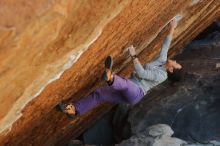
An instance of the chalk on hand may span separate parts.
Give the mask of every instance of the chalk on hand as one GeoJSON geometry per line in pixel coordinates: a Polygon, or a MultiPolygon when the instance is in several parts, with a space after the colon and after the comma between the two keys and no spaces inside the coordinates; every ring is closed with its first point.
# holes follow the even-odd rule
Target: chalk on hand
{"type": "Polygon", "coordinates": [[[179,14],[177,15],[172,19],[175,19],[177,22],[181,20],[182,19],[182,15],[179,14]]]}
{"type": "Polygon", "coordinates": [[[123,53],[124,53],[128,52],[130,48],[136,48],[132,45],[124,49],[123,53]]]}

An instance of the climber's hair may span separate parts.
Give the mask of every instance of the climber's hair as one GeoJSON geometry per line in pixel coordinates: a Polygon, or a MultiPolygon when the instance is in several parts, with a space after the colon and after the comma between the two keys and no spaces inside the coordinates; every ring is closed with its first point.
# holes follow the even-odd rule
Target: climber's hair
{"type": "Polygon", "coordinates": [[[174,71],[172,73],[168,71],[168,79],[172,84],[176,82],[178,82],[182,80],[184,76],[183,69],[174,69],[174,71]]]}

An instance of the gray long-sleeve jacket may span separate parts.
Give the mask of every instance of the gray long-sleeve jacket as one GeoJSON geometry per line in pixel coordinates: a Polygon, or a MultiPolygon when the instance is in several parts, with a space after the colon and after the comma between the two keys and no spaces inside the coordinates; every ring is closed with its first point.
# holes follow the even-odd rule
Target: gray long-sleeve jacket
{"type": "Polygon", "coordinates": [[[137,84],[144,90],[145,94],[153,87],[161,83],[167,79],[167,72],[165,67],[163,67],[167,60],[167,56],[168,50],[170,46],[172,38],[170,37],[172,36],[167,36],[165,39],[161,48],[160,54],[158,58],[155,61],[145,64],[144,67],[139,63],[134,65],[135,70],[133,74],[131,75],[130,80],[137,84]]]}

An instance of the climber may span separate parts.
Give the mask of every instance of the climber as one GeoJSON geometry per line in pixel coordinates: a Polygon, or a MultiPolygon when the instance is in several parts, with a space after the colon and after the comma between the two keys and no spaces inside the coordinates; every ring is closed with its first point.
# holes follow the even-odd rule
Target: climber
{"type": "Polygon", "coordinates": [[[172,38],[174,30],[177,24],[176,20],[174,18],[169,24],[169,34],[165,39],[161,49],[159,57],[155,61],[145,64],[144,67],[140,63],[136,54],[134,46],[129,47],[129,53],[133,61],[135,70],[129,79],[121,77],[117,75],[112,73],[113,60],[111,56],[108,56],[105,61],[105,70],[101,78],[106,81],[108,85],[103,87],[99,88],[86,97],[78,101],[78,102],[66,104],[62,103],[58,104],[57,107],[60,111],[64,112],[68,117],[73,118],[77,115],[80,115],[86,112],[100,104],[104,102],[117,103],[122,103],[134,105],[134,104],[138,103],[151,88],[161,83],[170,77],[171,79],[176,81],[179,80],[178,72],[181,70],[182,66],[173,60],[167,59],[167,54],[172,38]]]}

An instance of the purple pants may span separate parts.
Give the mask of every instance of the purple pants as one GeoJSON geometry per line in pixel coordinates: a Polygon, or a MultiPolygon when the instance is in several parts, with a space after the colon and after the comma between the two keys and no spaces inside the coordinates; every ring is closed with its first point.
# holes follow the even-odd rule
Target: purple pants
{"type": "Polygon", "coordinates": [[[120,77],[116,75],[114,75],[114,81],[112,85],[110,86],[108,86],[102,87],[91,93],[91,94],[75,103],[74,104],[75,107],[78,114],[82,114],[86,112],[104,102],[117,103],[126,103],[134,105],[135,104],[141,100],[144,95],[144,92],[141,87],[140,87],[128,79],[120,77]]]}

